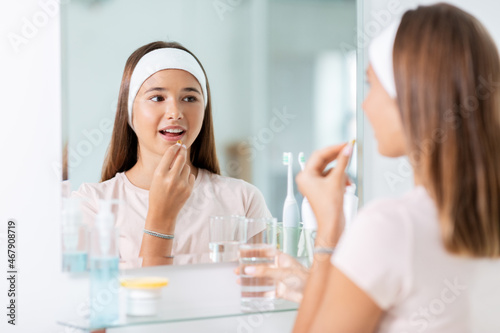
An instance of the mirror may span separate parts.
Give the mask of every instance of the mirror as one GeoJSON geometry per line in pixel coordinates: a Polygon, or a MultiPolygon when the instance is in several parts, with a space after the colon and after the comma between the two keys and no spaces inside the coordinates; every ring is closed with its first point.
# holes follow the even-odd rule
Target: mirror
{"type": "MultiPolygon", "coordinates": [[[[283,152],[293,152],[294,175],[300,170],[297,158],[299,152],[304,152],[307,160],[313,150],[356,138],[356,50],[345,45],[355,45],[356,25],[356,2],[352,0],[152,0],[143,1],[120,0],[74,0],[62,6],[63,112],[63,144],[66,148],[68,189],[76,191],[82,183],[99,183],[104,157],[111,137],[121,79],[125,63],[130,54],[139,47],[153,41],[177,41],[193,52],[203,65],[210,83],[216,146],[222,174],[244,180],[255,185],[262,192],[271,214],[281,220],[287,184],[287,168],[282,164],[283,152]]],[[[357,161],[354,153],[349,169],[350,179],[357,180],[357,161]]],[[[302,203],[302,197],[295,186],[297,203],[302,203]]]]}

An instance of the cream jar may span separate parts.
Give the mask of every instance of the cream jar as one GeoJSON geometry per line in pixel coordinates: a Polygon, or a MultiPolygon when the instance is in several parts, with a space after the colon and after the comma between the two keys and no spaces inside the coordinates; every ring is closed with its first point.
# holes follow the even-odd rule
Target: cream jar
{"type": "Polygon", "coordinates": [[[121,281],[121,285],[125,288],[126,292],[127,306],[127,316],[154,316],[158,314],[160,299],[161,301],[161,294],[162,288],[168,284],[168,279],[157,277],[141,277],[139,278],[135,278],[125,279],[121,281]]]}

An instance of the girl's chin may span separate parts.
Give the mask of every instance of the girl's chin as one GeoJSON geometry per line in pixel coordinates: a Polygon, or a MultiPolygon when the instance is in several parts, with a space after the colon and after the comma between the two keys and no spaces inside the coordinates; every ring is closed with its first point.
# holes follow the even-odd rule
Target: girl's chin
{"type": "Polygon", "coordinates": [[[396,147],[395,144],[385,144],[385,145],[378,142],[378,151],[382,156],[391,158],[395,158],[404,156],[405,154],[404,150],[399,149],[399,147],[396,147]]]}

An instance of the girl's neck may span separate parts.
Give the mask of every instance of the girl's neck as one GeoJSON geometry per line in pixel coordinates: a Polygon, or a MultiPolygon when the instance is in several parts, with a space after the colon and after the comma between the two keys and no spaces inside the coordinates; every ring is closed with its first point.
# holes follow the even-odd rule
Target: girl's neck
{"type": "MultiPolygon", "coordinates": [[[[159,164],[161,160],[162,156],[157,155],[143,156],[148,154],[143,154],[139,153],[139,157],[137,162],[132,168],[125,172],[125,174],[130,182],[134,185],[145,190],[149,190],[153,179],[154,173],[159,164]]],[[[198,169],[193,166],[189,159],[186,163],[190,166],[191,174],[197,177],[198,173],[198,169]]],[[[189,158],[190,152],[188,149],[187,155],[189,158]]]]}

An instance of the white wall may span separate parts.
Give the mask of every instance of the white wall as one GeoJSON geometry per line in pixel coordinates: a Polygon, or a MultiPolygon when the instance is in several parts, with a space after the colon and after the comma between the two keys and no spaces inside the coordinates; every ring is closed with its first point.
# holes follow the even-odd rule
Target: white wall
{"type": "MultiPolygon", "coordinates": [[[[50,17],[44,13],[36,0],[0,1],[0,97],[1,102],[0,141],[1,152],[0,181],[0,234],[6,233],[8,219],[16,218],[18,240],[16,249],[18,273],[17,288],[17,326],[8,325],[6,316],[7,292],[6,274],[7,254],[5,239],[0,238],[0,265],[1,269],[0,288],[0,332],[58,332],[53,315],[60,299],[57,287],[60,269],[59,256],[59,203],[61,175],[53,172],[52,163],[60,160],[61,148],[60,125],[60,88],[59,25],[57,13],[50,17]],[[40,19],[38,31],[25,29],[26,43],[19,46],[19,53],[9,43],[9,33],[21,35],[23,26],[33,22],[33,17],[40,19]]],[[[41,0],[44,4],[50,0],[41,0]]]]}

